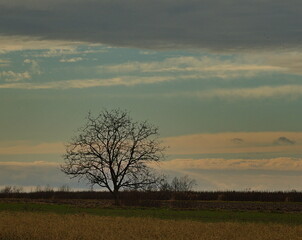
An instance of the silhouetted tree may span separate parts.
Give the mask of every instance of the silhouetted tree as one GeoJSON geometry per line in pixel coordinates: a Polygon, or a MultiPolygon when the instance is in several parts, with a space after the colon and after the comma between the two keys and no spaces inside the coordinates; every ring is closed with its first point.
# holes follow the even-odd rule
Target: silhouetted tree
{"type": "Polygon", "coordinates": [[[157,189],[161,191],[168,191],[181,192],[192,191],[195,186],[197,185],[196,180],[191,178],[187,175],[178,177],[174,177],[169,183],[168,177],[166,175],[162,175],[162,176],[158,178],[157,185],[157,189]]]}
{"type": "Polygon", "coordinates": [[[61,166],[61,170],[72,178],[78,178],[87,180],[92,185],[96,184],[107,189],[113,194],[117,204],[119,201],[119,191],[122,189],[144,189],[146,186],[154,184],[157,179],[152,171],[148,166],[148,163],[160,161],[163,156],[164,148],[158,138],[158,128],[146,122],[136,122],[131,119],[127,111],[118,110],[104,110],[98,116],[94,117],[89,113],[87,117],[87,122],[85,126],[79,130],[79,134],[73,138],[71,142],[66,147],[66,154],[64,155],[65,163],[61,166]]]}
{"type": "Polygon", "coordinates": [[[171,190],[174,191],[179,191],[181,192],[190,191],[194,188],[193,187],[197,185],[195,179],[191,179],[189,176],[185,175],[186,176],[178,177],[174,177],[170,185],[171,190]]]}

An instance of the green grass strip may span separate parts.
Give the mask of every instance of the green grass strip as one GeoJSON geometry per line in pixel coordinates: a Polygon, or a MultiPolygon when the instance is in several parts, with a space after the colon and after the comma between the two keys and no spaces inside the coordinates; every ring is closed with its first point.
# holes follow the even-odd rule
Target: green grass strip
{"type": "Polygon", "coordinates": [[[133,217],[147,217],[163,219],[178,220],[188,220],[208,222],[246,222],[277,223],[294,225],[298,225],[302,224],[302,213],[268,213],[264,212],[242,211],[209,210],[177,210],[158,208],[143,208],[145,209],[137,208],[80,208],[75,206],[54,204],[24,203],[0,203],[0,211],[11,211],[34,212],[48,212],[60,214],[75,214],[84,213],[101,216],[110,216],[133,217]]]}

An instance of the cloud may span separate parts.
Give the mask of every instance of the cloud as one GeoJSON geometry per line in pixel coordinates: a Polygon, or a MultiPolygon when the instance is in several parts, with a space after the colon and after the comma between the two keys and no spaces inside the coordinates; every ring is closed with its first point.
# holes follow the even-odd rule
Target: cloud
{"type": "MultiPolygon", "coordinates": [[[[114,65],[97,66],[94,69],[101,74],[106,73],[112,74],[113,78],[87,79],[77,79],[56,81],[40,83],[32,83],[28,82],[0,84],[0,88],[33,89],[58,89],[81,88],[86,88],[102,86],[129,86],[141,84],[152,84],[160,82],[196,79],[216,78],[229,79],[243,77],[250,77],[258,74],[275,71],[282,71],[282,67],[274,67],[266,65],[262,65],[252,64],[247,61],[245,63],[241,58],[230,60],[222,60],[217,57],[176,57],[172,58],[168,58],[162,61],[155,61],[143,63],[139,62],[133,62],[114,65]],[[153,76],[148,76],[151,72],[153,76]]],[[[42,74],[37,60],[25,59],[23,63],[31,64],[31,74],[42,74]]],[[[63,58],[59,62],[71,63],[81,61],[85,58],[79,57],[72,58],[63,58]]],[[[67,50],[68,53],[76,53],[72,50],[67,50]]],[[[57,50],[54,50],[54,57],[57,53],[57,50]]],[[[196,93],[191,96],[196,96],[196,93]]]]}
{"type": "Polygon", "coordinates": [[[240,144],[244,143],[244,140],[240,138],[234,138],[230,140],[232,141],[231,142],[235,143],[236,144],[240,144]]]}
{"type": "Polygon", "coordinates": [[[23,36],[18,36],[12,35],[14,36],[3,36],[2,34],[0,30],[0,52],[4,53],[12,51],[33,50],[39,50],[58,51],[72,51],[74,48],[83,43],[71,41],[57,40],[50,40],[42,39],[37,37],[23,36]]]}
{"type": "Polygon", "coordinates": [[[280,145],[294,145],[295,143],[295,141],[293,141],[285,137],[279,137],[278,139],[274,141],[275,144],[280,145]]]}
{"type": "Polygon", "coordinates": [[[252,190],[273,191],[288,191],[293,189],[302,190],[301,180],[302,181],[302,158],[293,158],[283,157],[281,158],[259,159],[225,159],[221,158],[183,159],[176,159],[165,161],[153,166],[157,170],[170,175],[179,176],[188,175],[192,178],[196,179],[197,183],[197,189],[202,190],[243,190],[248,189],[252,190]]]}
{"type": "Polygon", "coordinates": [[[131,62],[120,64],[114,65],[100,66],[99,68],[102,72],[130,74],[131,73],[174,73],[183,74],[194,73],[203,73],[198,77],[200,78],[217,77],[221,78],[244,77],[250,77],[254,75],[263,72],[268,72],[281,71],[285,70],[281,67],[279,67],[261,64],[253,64],[249,62],[245,59],[239,57],[231,60],[223,60],[217,57],[197,57],[185,56],[183,57],[178,57],[168,58],[162,61],[144,62],[146,63],[138,62],[131,62]]]}
{"type": "Polygon", "coordinates": [[[84,59],[81,57],[75,57],[73,58],[65,59],[61,59],[60,62],[67,63],[72,63],[81,61],[84,59]]]}
{"type": "Polygon", "coordinates": [[[153,1],[145,0],[119,0],[115,1],[75,0],[48,1],[18,0],[14,1],[2,0],[0,11],[0,34],[5,35],[33,36],[49,40],[80,41],[122,46],[128,46],[157,49],[168,48],[204,48],[218,50],[237,50],[253,48],[259,49],[268,48],[290,48],[301,47],[302,32],[300,24],[302,17],[302,1],[294,0],[287,1],[279,0],[250,1],[235,0],[231,1],[219,0],[157,0],[153,1]]]}
{"type": "Polygon", "coordinates": [[[11,142],[0,142],[0,154],[3,155],[11,155],[38,154],[60,154],[64,153],[65,149],[64,148],[64,144],[60,142],[42,143],[34,143],[27,141],[13,141],[11,142]]]}
{"type": "MultiPolygon", "coordinates": [[[[42,73],[40,69],[40,67],[37,61],[35,60],[30,59],[26,59],[23,61],[25,64],[29,64],[31,65],[29,71],[21,72],[8,71],[4,71],[0,72],[0,79],[2,78],[8,85],[11,84],[16,84],[16,82],[23,82],[22,85],[25,81],[23,80],[26,80],[31,79],[33,74],[38,74],[38,75],[42,73]]],[[[0,64],[1,66],[1,61],[0,64]]]]}
{"type": "Polygon", "coordinates": [[[17,82],[27,79],[31,79],[31,77],[30,73],[26,71],[27,72],[18,73],[11,71],[4,71],[0,72],[0,79],[3,78],[5,82],[17,82]]]}
{"type": "Polygon", "coordinates": [[[34,162],[0,162],[0,182],[2,186],[13,186],[11,185],[19,186],[23,186],[25,190],[31,190],[35,191],[37,186],[42,186],[59,187],[65,184],[69,185],[71,187],[77,188],[81,187],[81,188],[85,187],[85,184],[80,184],[75,180],[69,180],[69,178],[60,171],[59,167],[59,163],[51,162],[39,161],[34,162]]]}
{"type": "Polygon", "coordinates": [[[26,185],[35,186],[40,185],[44,186],[48,184],[54,185],[55,182],[56,186],[58,183],[64,179],[66,183],[66,181],[58,169],[58,163],[52,163],[40,161],[41,162],[0,162],[0,180],[2,185],[11,185],[28,186],[26,185]]]}
{"type": "Polygon", "coordinates": [[[165,96],[176,96],[193,97],[203,99],[215,98],[232,100],[233,99],[257,99],[276,98],[280,98],[293,99],[302,97],[302,85],[296,85],[291,85],[269,86],[263,86],[251,88],[233,88],[215,89],[200,91],[182,92],[175,94],[168,94],[165,96]]]}
{"type": "MultiPolygon", "coordinates": [[[[157,169],[172,176],[182,176],[188,174],[192,178],[196,179],[198,184],[196,190],[242,190],[246,189],[257,190],[290,190],[294,189],[298,190],[302,190],[301,159],[287,158],[277,158],[275,159],[254,159],[250,160],[242,159],[227,160],[223,159],[175,159],[170,161],[166,161],[156,165],[157,169]]],[[[22,186],[28,190],[33,189],[37,186],[44,186],[48,185],[52,187],[59,187],[66,183],[73,188],[88,188],[85,183],[79,184],[76,179],[70,181],[67,176],[62,173],[59,168],[59,163],[42,161],[30,162],[20,162],[0,162],[0,181],[2,186],[11,185],[22,186]]]]}
{"type": "Polygon", "coordinates": [[[10,62],[9,60],[4,60],[0,59],[0,67],[5,67],[9,66],[10,62]]]}
{"type": "MultiPolygon", "coordinates": [[[[165,138],[163,140],[165,145],[169,146],[167,154],[177,154],[182,155],[199,154],[234,153],[281,153],[302,154],[302,132],[231,132],[229,133],[203,134],[188,135],[165,138]],[[279,140],[277,145],[275,139],[279,140]],[[287,136],[286,138],[279,136],[287,136]]],[[[0,155],[7,155],[44,154],[62,154],[65,152],[64,143],[60,142],[46,142],[36,143],[28,141],[19,141],[3,142],[0,142],[0,155]]]]}
{"type": "Polygon", "coordinates": [[[126,77],[120,77],[104,79],[91,79],[69,80],[55,81],[51,82],[41,83],[8,83],[0,84],[0,89],[25,89],[29,90],[48,89],[79,89],[95,87],[106,86],[129,86],[141,84],[149,84],[163,82],[167,81],[171,81],[175,79],[174,77],[164,77],[160,76],[156,77],[130,77],[124,76],[126,77]]]}
{"type": "Polygon", "coordinates": [[[281,153],[302,154],[302,132],[230,132],[228,133],[202,134],[185,135],[174,137],[164,138],[165,145],[169,146],[168,154],[188,155],[193,154],[218,154],[241,153],[281,153]],[[282,144],[276,145],[274,142],[275,139],[279,139],[280,136],[286,136],[291,141],[296,143],[294,144],[282,144]],[[244,139],[244,141],[240,141],[240,144],[238,144],[239,139],[244,139]],[[231,140],[237,139],[235,142],[231,140]]]}
{"type": "Polygon", "coordinates": [[[163,169],[169,170],[176,169],[184,169],[207,170],[262,170],[285,171],[302,171],[302,158],[293,158],[281,157],[283,158],[261,159],[225,159],[221,158],[217,159],[176,159],[168,161],[161,162],[159,167],[163,169]]]}
{"type": "Polygon", "coordinates": [[[40,67],[38,61],[30,59],[26,59],[25,58],[24,63],[31,64],[31,72],[34,74],[38,74],[38,75],[42,73],[40,69],[40,67]]]}
{"type": "Polygon", "coordinates": [[[247,61],[259,65],[269,66],[277,68],[281,68],[283,73],[288,73],[292,74],[301,75],[302,73],[302,55],[301,48],[296,48],[298,49],[278,49],[259,51],[254,51],[244,52],[241,56],[243,63],[247,61]]]}
{"type": "Polygon", "coordinates": [[[102,48],[98,48],[100,47],[100,44],[85,44],[86,46],[90,46],[92,49],[85,50],[77,48],[79,47],[77,46],[75,46],[67,48],[55,48],[47,50],[42,53],[36,54],[32,54],[32,56],[37,57],[42,57],[46,58],[59,57],[71,55],[82,55],[98,53],[103,53],[108,52],[108,49],[107,49],[102,46],[102,48]]]}
{"type": "Polygon", "coordinates": [[[31,162],[20,162],[14,161],[16,162],[0,162],[0,166],[6,166],[23,167],[37,167],[35,166],[42,167],[58,167],[58,163],[54,162],[37,161],[31,162]]]}
{"type": "Polygon", "coordinates": [[[143,55],[153,55],[157,53],[154,51],[140,51],[140,54],[143,55]]]}

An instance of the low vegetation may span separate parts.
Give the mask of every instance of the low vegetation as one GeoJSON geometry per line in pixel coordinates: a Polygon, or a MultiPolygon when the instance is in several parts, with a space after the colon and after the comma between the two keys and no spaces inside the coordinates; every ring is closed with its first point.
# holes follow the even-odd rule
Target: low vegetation
{"type": "Polygon", "coordinates": [[[186,220],[182,221],[153,219],[154,218],[133,218],[94,216],[85,214],[69,215],[60,215],[48,213],[0,212],[0,240],[37,240],[53,240],[60,239],[70,240],[79,239],[83,240],[90,239],[106,240],[135,239],[156,239],[160,240],[167,239],[179,239],[201,240],[205,239],[210,240],[218,239],[231,240],[255,240],[270,240],[274,239],[283,240],[287,239],[296,240],[301,239],[302,233],[302,226],[292,226],[276,224],[236,223],[227,222],[223,223],[212,223],[194,222],[186,220]]]}
{"type": "Polygon", "coordinates": [[[55,213],[64,215],[69,214],[87,214],[100,216],[123,217],[130,217],[149,218],[173,220],[177,220],[179,221],[186,220],[204,222],[243,222],[266,223],[280,223],[290,225],[302,225],[302,213],[275,213],[267,212],[245,211],[208,210],[182,210],[162,208],[148,208],[126,207],[105,207],[100,208],[84,207],[80,207],[75,205],[57,204],[35,203],[26,203],[2,202],[0,205],[0,212],[6,212],[4,211],[30,213],[34,212],[47,213],[55,213]]]}
{"type": "MultiPolygon", "coordinates": [[[[271,191],[273,192],[265,191],[182,191],[170,189],[169,190],[155,191],[124,191],[120,192],[120,197],[121,201],[142,200],[171,200],[194,201],[231,201],[276,202],[302,202],[302,192],[293,190],[294,191],[271,191]]],[[[44,187],[37,186],[32,192],[23,192],[21,187],[13,186],[7,186],[0,190],[0,199],[3,198],[42,199],[113,199],[112,195],[107,191],[73,191],[67,186],[63,186],[57,189],[52,188],[48,186],[44,187]]]]}
{"type": "MultiPolygon", "coordinates": [[[[92,199],[96,196],[108,196],[103,192],[84,192],[42,191],[30,193],[4,193],[9,195],[0,199],[0,240],[24,240],[29,239],[33,240],[80,239],[104,239],[108,240],[121,239],[191,239],[209,240],[220,239],[228,240],[273,239],[284,240],[282,239],[301,240],[302,232],[302,216],[301,209],[302,203],[286,202],[237,202],[217,200],[213,201],[175,200],[159,200],[151,199],[159,194],[171,194],[163,192],[123,192],[123,205],[115,206],[112,198],[92,199]],[[16,198],[6,197],[11,194],[15,194],[16,198]],[[80,198],[84,196],[92,197],[85,199],[80,198]],[[297,209],[292,212],[286,209],[297,209]],[[245,210],[249,206],[254,209],[245,210]],[[57,198],[63,195],[67,198],[57,198]],[[38,196],[43,198],[34,198],[38,196]],[[191,208],[194,204],[195,208],[191,208]],[[200,204],[198,208],[196,204],[200,204]]],[[[186,193],[177,193],[181,195],[186,193]]]]}

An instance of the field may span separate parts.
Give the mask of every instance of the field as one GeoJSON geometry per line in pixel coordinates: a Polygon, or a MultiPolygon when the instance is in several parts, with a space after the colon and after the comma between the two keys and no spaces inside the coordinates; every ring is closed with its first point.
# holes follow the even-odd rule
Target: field
{"type": "Polygon", "coordinates": [[[6,197],[0,198],[0,240],[13,240],[30,239],[34,240],[67,239],[104,239],[108,240],[115,239],[178,239],[237,240],[261,239],[280,240],[302,240],[302,202],[280,202],[251,201],[193,200],[185,200],[165,199],[157,200],[149,194],[149,199],[142,197],[138,198],[135,194],[125,195],[121,205],[115,207],[113,199],[72,198],[73,194],[69,194],[68,198],[59,197],[53,193],[48,197],[43,193],[44,198],[32,197],[34,196],[24,198],[25,195],[20,195],[16,198],[6,197]]]}
{"type": "Polygon", "coordinates": [[[21,212],[29,213],[33,212],[65,214],[85,214],[101,216],[122,217],[156,218],[158,219],[175,220],[181,221],[182,220],[198,221],[203,222],[243,222],[266,223],[277,223],[293,225],[302,225],[302,213],[286,213],[270,212],[248,211],[215,210],[205,210],[193,209],[189,210],[181,209],[183,210],[169,208],[123,207],[100,207],[96,208],[88,207],[82,207],[75,205],[65,204],[33,203],[11,202],[2,202],[0,205],[0,211],[21,212]]]}
{"type": "Polygon", "coordinates": [[[34,240],[38,239],[43,240],[50,240],[63,239],[67,240],[76,239],[86,240],[91,239],[107,240],[126,239],[137,239],[141,240],[148,239],[155,239],[162,240],[166,239],[215,240],[219,239],[228,240],[278,240],[288,239],[295,240],[301,240],[302,232],[302,225],[294,226],[275,224],[243,223],[226,222],[222,223],[208,223],[184,220],[180,221],[170,220],[164,220],[153,218],[133,218],[96,216],[84,214],[68,215],[60,215],[52,213],[14,212],[0,212],[0,240],[34,240]]]}

